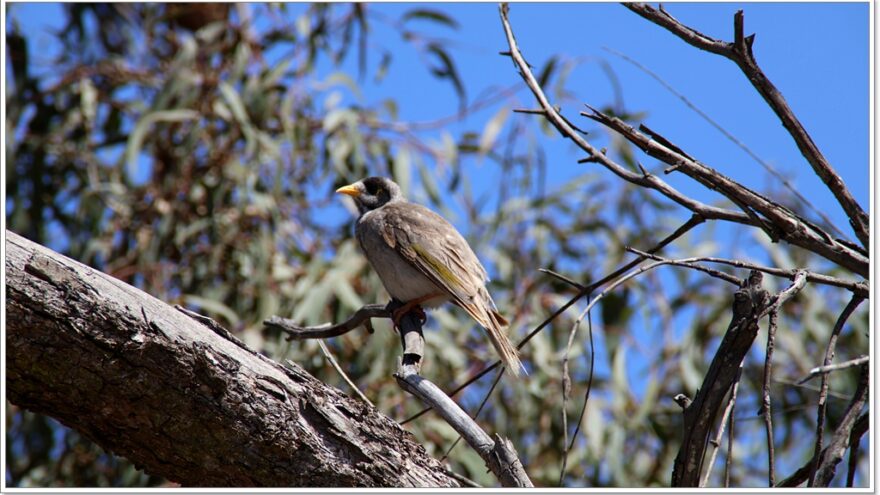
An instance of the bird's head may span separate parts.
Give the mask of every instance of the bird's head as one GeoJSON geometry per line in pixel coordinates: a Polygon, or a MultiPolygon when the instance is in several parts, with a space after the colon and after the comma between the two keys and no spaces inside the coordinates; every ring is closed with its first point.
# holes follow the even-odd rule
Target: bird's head
{"type": "Polygon", "coordinates": [[[369,211],[374,210],[390,202],[403,200],[402,194],[398,185],[389,179],[381,177],[369,177],[362,180],[340,188],[336,190],[336,193],[344,194],[352,197],[360,213],[363,214],[369,211]]]}

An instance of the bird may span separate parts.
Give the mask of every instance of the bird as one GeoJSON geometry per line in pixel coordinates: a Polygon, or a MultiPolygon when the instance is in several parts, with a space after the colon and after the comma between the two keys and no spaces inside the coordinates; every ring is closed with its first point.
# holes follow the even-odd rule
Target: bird
{"type": "Polygon", "coordinates": [[[518,356],[517,350],[506,334],[509,323],[498,311],[485,285],[489,279],[485,269],[463,236],[443,217],[426,207],[407,200],[396,183],[387,178],[373,176],[342,187],[335,192],[352,197],[359,213],[355,228],[356,237],[364,254],[392,298],[404,303],[392,316],[396,326],[403,315],[414,309],[424,319],[423,307],[434,308],[450,301],[463,309],[485,329],[504,366],[516,377],[525,369],[518,356]]]}

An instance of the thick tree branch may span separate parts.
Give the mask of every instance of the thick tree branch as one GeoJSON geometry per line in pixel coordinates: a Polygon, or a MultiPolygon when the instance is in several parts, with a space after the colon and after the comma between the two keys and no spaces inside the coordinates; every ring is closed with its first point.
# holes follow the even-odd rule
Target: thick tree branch
{"type": "Polygon", "coordinates": [[[7,387],[9,401],[36,412],[51,415],[110,451],[126,457],[145,470],[188,486],[459,486],[434,459],[395,422],[368,405],[318,381],[298,366],[285,367],[251,350],[211,320],[193,318],[132,287],[7,231],[6,235],[7,387]]]}
{"type": "Polygon", "coordinates": [[[682,487],[698,487],[705,452],[710,432],[726,395],[735,380],[738,369],[755,338],[759,329],[758,322],[771,311],[778,307],[802,289],[806,282],[805,274],[800,273],[789,287],[771,299],[761,285],[763,277],[759,271],[752,271],[743,286],[734,294],[733,317],[708,370],[701,386],[693,401],[684,411],[683,441],[675,461],[671,485],[682,487]]]}
{"type": "Polygon", "coordinates": [[[781,93],[766,76],[757,63],[752,50],[755,35],[744,36],[744,17],[742,9],[734,15],[734,42],[730,43],[711,38],[681,23],[661,8],[656,9],[646,4],[636,3],[624,3],[623,5],[644,18],[666,29],[692,46],[730,59],[739,67],[759,93],[776,114],[816,173],[834,195],[848,216],[855,233],[865,248],[869,247],[869,221],[868,216],[852,195],[841,178],[826,159],[798,119],[781,93]]]}

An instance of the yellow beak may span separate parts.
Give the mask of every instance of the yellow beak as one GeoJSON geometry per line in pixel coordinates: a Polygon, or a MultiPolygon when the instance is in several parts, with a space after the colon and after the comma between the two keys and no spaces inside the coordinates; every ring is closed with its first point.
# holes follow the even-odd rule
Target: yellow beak
{"type": "Polygon", "coordinates": [[[353,184],[347,185],[340,188],[334,192],[347,195],[352,197],[356,197],[360,195],[361,191],[353,184]]]}

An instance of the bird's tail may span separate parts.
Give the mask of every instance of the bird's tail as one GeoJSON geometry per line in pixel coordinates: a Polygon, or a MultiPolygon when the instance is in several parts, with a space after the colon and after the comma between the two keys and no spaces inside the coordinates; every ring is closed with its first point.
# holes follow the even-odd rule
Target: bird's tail
{"type": "Polygon", "coordinates": [[[492,310],[487,311],[490,320],[486,326],[486,330],[493,345],[500,357],[504,365],[514,377],[519,376],[521,371],[526,371],[519,358],[517,349],[511,342],[506,334],[505,330],[508,325],[507,320],[496,311],[492,310]]]}

